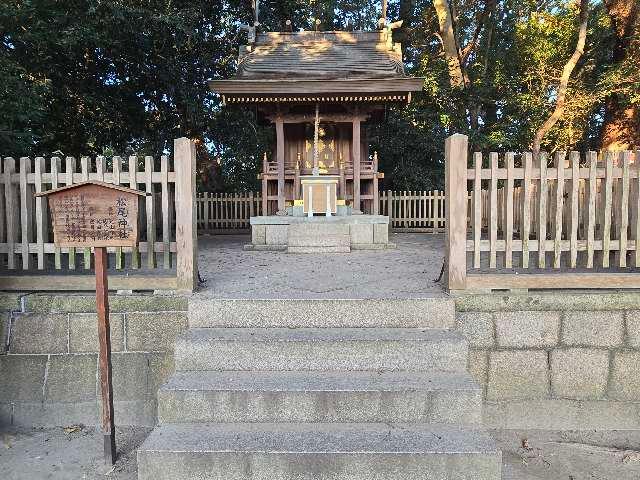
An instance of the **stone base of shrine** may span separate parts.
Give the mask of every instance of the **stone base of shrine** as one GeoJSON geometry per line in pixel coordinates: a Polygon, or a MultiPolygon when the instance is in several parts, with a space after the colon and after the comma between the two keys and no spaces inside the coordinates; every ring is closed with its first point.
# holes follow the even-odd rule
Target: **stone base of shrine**
{"type": "Polygon", "coordinates": [[[395,248],[394,244],[389,242],[389,217],[380,215],[327,216],[304,217],[286,216],[266,216],[252,217],[250,221],[252,233],[252,243],[244,247],[248,250],[286,251],[290,253],[347,253],[353,250],[369,250],[395,248]]]}

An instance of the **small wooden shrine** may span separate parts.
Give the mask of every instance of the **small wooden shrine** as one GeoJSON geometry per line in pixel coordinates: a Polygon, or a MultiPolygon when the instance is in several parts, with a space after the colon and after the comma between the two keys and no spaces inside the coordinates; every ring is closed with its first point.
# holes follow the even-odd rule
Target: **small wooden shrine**
{"type": "Polygon", "coordinates": [[[276,132],[275,150],[270,155],[266,153],[260,178],[262,183],[262,216],[252,217],[252,244],[246,248],[268,250],[283,249],[292,253],[347,252],[353,249],[382,249],[391,247],[388,238],[388,217],[378,215],[378,183],[384,174],[379,171],[377,154],[369,150],[366,125],[380,118],[389,103],[404,104],[410,102],[412,93],[422,89],[423,79],[405,76],[400,45],[392,42],[392,27],[401,25],[401,21],[387,26],[383,17],[378,31],[313,31],[256,33],[256,27],[244,27],[249,33],[249,44],[240,48],[237,75],[229,80],[210,80],[210,88],[222,96],[223,104],[237,104],[256,109],[260,118],[273,124],[276,132]]]}
{"type": "Polygon", "coordinates": [[[276,145],[272,155],[265,154],[261,176],[264,214],[284,213],[295,201],[304,199],[301,180],[308,176],[337,176],[337,202],[351,206],[353,213],[378,214],[378,180],[384,176],[378,169],[377,155],[370,151],[366,131],[366,123],[379,117],[389,103],[407,103],[411,101],[411,94],[422,89],[423,79],[407,77],[404,72],[400,45],[392,43],[392,28],[386,27],[378,31],[357,32],[335,31],[269,32],[250,35],[250,44],[240,48],[237,74],[233,79],[209,81],[211,89],[221,95],[225,104],[241,104],[255,107],[263,117],[275,125],[276,145]]]}

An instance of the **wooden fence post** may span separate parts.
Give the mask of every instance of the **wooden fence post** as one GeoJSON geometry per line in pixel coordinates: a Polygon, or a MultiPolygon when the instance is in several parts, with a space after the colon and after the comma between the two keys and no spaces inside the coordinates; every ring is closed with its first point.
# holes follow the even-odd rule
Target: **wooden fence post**
{"type": "Polygon", "coordinates": [[[197,267],[197,220],[195,207],[196,191],[196,158],[195,143],[187,138],[174,139],[174,168],[176,172],[176,234],[177,256],[176,270],[177,278],[177,289],[184,291],[193,291],[197,285],[198,272],[197,267]]]}
{"type": "Polygon", "coordinates": [[[466,260],[467,214],[466,210],[467,202],[467,156],[468,140],[467,136],[460,134],[454,134],[446,139],[445,146],[445,210],[446,214],[445,231],[446,259],[447,286],[449,290],[464,290],[466,286],[466,260]]]}

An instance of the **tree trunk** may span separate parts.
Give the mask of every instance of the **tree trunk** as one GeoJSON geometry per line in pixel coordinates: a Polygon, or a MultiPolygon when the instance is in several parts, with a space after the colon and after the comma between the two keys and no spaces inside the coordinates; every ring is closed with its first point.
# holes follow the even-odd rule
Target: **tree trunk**
{"type": "Polygon", "coordinates": [[[378,26],[382,29],[385,26],[387,17],[387,0],[382,0],[381,11],[381,16],[379,20],[378,26]]]}
{"type": "Polygon", "coordinates": [[[464,88],[464,80],[462,68],[460,60],[458,45],[456,39],[453,24],[453,15],[448,0],[434,0],[434,4],[439,22],[440,35],[442,40],[445,56],[448,64],[450,83],[452,87],[464,88]]]}
{"type": "Polygon", "coordinates": [[[535,134],[532,145],[533,158],[537,158],[539,154],[542,140],[545,136],[563,115],[564,110],[566,93],[570,77],[583,52],[586,41],[588,14],[588,0],[581,0],[580,5],[580,24],[577,44],[573,54],[565,65],[563,70],[557,92],[557,97],[555,109],[535,134]]]}
{"type": "Polygon", "coordinates": [[[400,0],[399,11],[399,20],[403,20],[402,26],[394,31],[394,40],[401,43],[403,55],[406,49],[406,46],[409,41],[410,32],[414,24],[415,18],[414,9],[415,11],[415,0],[400,0]]]}
{"type": "MultiPolygon", "coordinates": [[[[628,150],[640,145],[640,112],[637,107],[631,105],[614,92],[605,101],[605,116],[602,134],[602,148],[614,150],[628,150]]],[[[640,7],[636,0],[605,0],[606,9],[611,19],[616,39],[613,52],[613,60],[617,65],[629,60],[631,56],[640,54],[640,7]]]]}

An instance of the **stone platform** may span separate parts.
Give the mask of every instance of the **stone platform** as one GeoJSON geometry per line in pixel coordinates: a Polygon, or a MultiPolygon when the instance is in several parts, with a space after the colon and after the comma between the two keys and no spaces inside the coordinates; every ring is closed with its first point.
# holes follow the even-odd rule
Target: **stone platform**
{"type": "Polygon", "coordinates": [[[349,215],[328,217],[324,216],[305,217],[297,216],[267,216],[251,217],[252,241],[245,249],[252,250],[286,251],[290,253],[347,253],[352,250],[368,250],[394,248],[393,244],[389,242],[389,217],[379,215],[349,215]]]}

